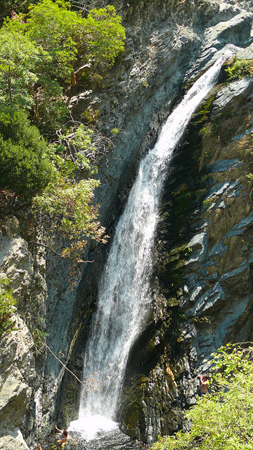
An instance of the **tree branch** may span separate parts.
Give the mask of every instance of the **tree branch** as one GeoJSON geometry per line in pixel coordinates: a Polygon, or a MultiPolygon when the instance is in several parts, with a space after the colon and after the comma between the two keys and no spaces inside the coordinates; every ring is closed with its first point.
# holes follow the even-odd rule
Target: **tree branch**
{"type": "Polygon", "coordinates": [[[83,385],[84,388],[87,389],[87,385],[86,387],[85,385],[71,370],[67,368],[64,364],[52,351],[48,346],[49,345],[45,344],[46,347],[55,358],[56,360],[60,362],[60,363],[65,369],[66,370],[73,375],[76,380],[82,385],[83,385]]]}

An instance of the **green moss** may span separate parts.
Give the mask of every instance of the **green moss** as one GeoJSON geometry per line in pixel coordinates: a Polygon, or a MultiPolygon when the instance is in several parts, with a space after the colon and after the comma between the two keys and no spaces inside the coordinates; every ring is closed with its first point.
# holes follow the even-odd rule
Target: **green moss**
{"type": "Polygon", "coordinates": [[[215,199],[213,198],[208,198],[204,200],[202,204],[202,206],[205,210],[206,209],[210,206],[215,202],[215,199]]]}
{"type": "Polygon", "coordinates": [[[193,122],[196,125],[200,124],[207,120],[210,112],[211,111],[211,107],[214,100],[215,96],[211,96],[206,102],[201,105],[197,111],[195,119],[193,122]]]}

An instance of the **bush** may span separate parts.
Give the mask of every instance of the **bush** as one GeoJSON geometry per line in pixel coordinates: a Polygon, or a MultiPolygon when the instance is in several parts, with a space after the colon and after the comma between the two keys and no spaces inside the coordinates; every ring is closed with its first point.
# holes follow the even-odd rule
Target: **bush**
{"type": "Polygon", "coordinates": [[[233,81],[237,79],[240,79],[247,76],[251,76],[252,74],[252,66],[251,68],[252,63],[251,60],[240,60],[235,57],[232,62],[225,70],[227,72],[229,81],[233,81]]]}
{"type": "Polygon", "coordinates": [[[0,189],[5,190],[10,190],[18,196],[26,200],[30,199],[38,193],[41,193],[43,190],[54,177],[54,168],[47,155],[47,147],[45,141],[42,139],[38,130],[35,126],[31,126],[26,113],[23,111],[7,111],[0,114],[0,189]]]}
{"type": "Polygon", "coordinates": [[[245,450],[252,449],[253,429],[253,411],[252,407],[253,399],[253,374],[252,369],[253,351],[253,347],[243,348],[237,345],[231,345],[229,344],[225,347],[221,347],[216,355],[214,355],[214,363],[211,389],[212,393],[198,399],[197,404],[186,414],[186,418],[190,421],[191,430],[185,433],[181,432],[177,433],[173,436],[163,438],[152,447],[153,450],[163,450],[168,449],[173,450],[245,450]]]}

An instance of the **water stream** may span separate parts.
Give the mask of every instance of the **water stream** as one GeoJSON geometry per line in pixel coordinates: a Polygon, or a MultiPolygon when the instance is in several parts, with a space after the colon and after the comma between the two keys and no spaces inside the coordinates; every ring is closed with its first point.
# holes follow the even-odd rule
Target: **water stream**
{"type": "Polygon", "coordinates": [[[115,421],[121,393],[121,388],[130,348],[139,334],[143,331],[149,312],[152,299],[149,282],[152,266],[152,252],[156,225],[158,217],[158,209],[163,187],[172,153],[181,138],[190,119],[199,104],[216,82],[223,61],[219,59],[193,86],[168,118],[162,129],[159,137],[155,146],[144,158],[141,162],[136,180],[132,188],[124,211],[118,223],[105,268],[100,281],[97,311],[93,318],[90,336],[87,344],[84,362],[84,381],[93,378],[95,373],[99,380],[99,389],[84,393],[82,397],[78,421],[72,422],[69,429],[81,433],[85,440],[93,440],[100,431],[118,430],[115,421]]]}

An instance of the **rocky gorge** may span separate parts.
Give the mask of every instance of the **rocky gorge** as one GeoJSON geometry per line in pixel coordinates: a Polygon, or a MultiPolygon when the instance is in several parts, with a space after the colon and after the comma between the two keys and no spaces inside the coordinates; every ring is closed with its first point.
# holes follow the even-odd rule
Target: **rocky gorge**
{"type": "MultiPolygon", "coordinates": [[[[152,293],[153,297],[152,308],[147,326],[130,351],[123,389],[122,403],[118,417],[122,429],[133,439],[139,439],[150,444],[160,435],[172,433],[183,426],[182,412],[195,403],[198,390],[197,374],[209,370],[212,352],[226,342],[252,341],[251,311],[252,307],[252,187],[253,77],[243,75],[237,80],[228,80],[223,68],[218,83],[196,111],[180,144],[173,155],[162,197],[153,258],[152,293]]],[[[111,238],[133,182],[141,157],[154,145],[162,124],[192,82],[221,56],[227,61],[236,56],[239,61],[253,59],[252,21],[252,3],[248,1],[217,2],[213,1],[152,1],[113,1],[126,29],[126,48],[123,56],[105,77],[99,89],[87,90],[81,86],[73,90],[69,105],[72,115],[78,118],[87,108],[91,114],[98,112],[97,124],[103,134],[113,139],[114,147],[100,162],[98,176],[101,183],[96,193],[96,201],[100,204],[101,220],[111,238]],[[115,128],[119,131],[114,138],[111,132],[115,128]]],[[[110,245],[89,247],[86,260],[94,262],[85,264],[80,281],[74,288],[69,285],[68,264],[42,247],[33,245],[20,217],[13,217],[1,222],[0,267],[10,280],[17,302],[15,316],[15,331],[1,338],[0,395],[0,449],[28,448],[51,432],[56,422],[66,426],[77,417],[80,386],[45,346],[34,344],[36,332],[47,333],[46,340],[49,349],[81,379],[84,349],[97,299],[98,282],[110,245]]]]}

